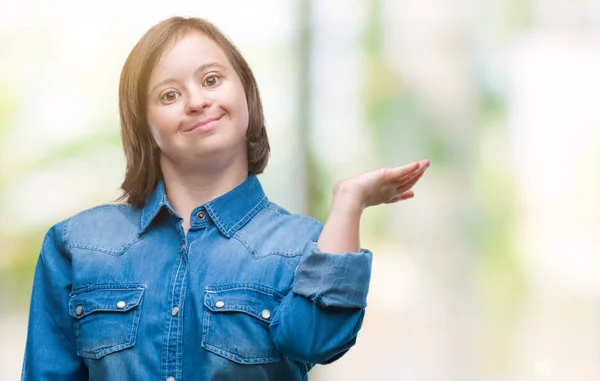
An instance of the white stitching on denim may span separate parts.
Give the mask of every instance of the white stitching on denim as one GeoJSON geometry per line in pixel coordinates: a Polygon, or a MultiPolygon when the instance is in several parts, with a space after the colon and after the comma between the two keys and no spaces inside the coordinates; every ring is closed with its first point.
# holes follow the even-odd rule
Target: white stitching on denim
{"type": "Polygon", "coordinates": [[[232,226],[228,229],[222,224],[218,216],[215,212],[210,203],[205,205],[205,207],[210,213],[215,223],[219,228],[221,230],[226,233],[227,236],[231,236],[231,231],[237,228],[238,225],[243,225],[247,221],[246,218],[257,209],[262,208],[266,203],[268,201],[266,196],[263,196],[252,209],[248,211],[245,215],[232,226]]]}
{"type": "MultiPolygon", "coordinates": [[[[169,346],[171,334],[171,329],[173,322],[173,318],[174,318],[171,313],[169,320],[168,330],[167,334],[166,357],[167,362],[165,364],[165,374],[169,373],[168,372],[169,352],[169,346]]],[[[171,305],[173,304],[176,284],[177,282],[179,272],[181,268],[182,262],[182,260],[180,260],[178,268],[174,280],[171,298],[171,305]]]]}
{"type": "Polygon", "coordinates": [[[246,213],[240,220],[229,229],[228,233],[228,235],[231,230],[235,229],[238,225],[242,225],[246,222],[247,222],[246,218],[255,210],[263,207],[266,202],[267,197],[263,196],[251,210],[246,213]]]}
{"type": "Polygon", "coordinates": [[[229,234],[227,230],[221,222],[218,216],[215,212],[210,203],[209,203],[205,205],[205,207],[209,212],[211,216],[211,217],[220,230],[224,232],[225,234],[229,234]]]}
{"type": "Polygon", "coordinates": [[[156,226],[146,230],[146,234],[140,236],[136,234],[136,236],[126,243],[118,250],[106,249],[102,247],[98,246],[93,246],[78,244],[74,243],[64,247],[69,250],[74,248],[78,249],[94,251],[98,251],[112,256],[122,256],[137,243],[143,241],[149,233],[157,228],[156,226]]]}
{"type": "Polygon", "coordinates": [[[82,356],[89,356],[96,359],[118,350],[133,346],[134,337],[133,333],[136,326],[136,322],[139,323],[139,317],[141,314],[141,302],[137,304],[135,309],[129,311],[124,317],[133,313],[131,331],[130,329],[129,337],[123,341],[115,344],[108,345],[93,349],[87,350],[82,349],[81,336],[81,331],[79,327],[80,321],[76,320],[74,325],[75,325],[76,338],[78,354],[82,356]]]}
{"type": "Polygon", "coordinates": [[[136,322],[136,320],[139,314],[139,305],[134,312],[134,317],[132,323],[131,329],[129,335],[129,339],[127,343],[127,345],[131,345],[132,343],[133,337],[133,333],[136,322]]]}
{"type": "Polygon", "coordinates": [[[238,231],[233,234],[232,237],[233,238],[242,244],[244,247],[253,258],[256,254],[253,248],[244,238],[238,231]]]}
{"type": "MultiPolygon", "coordinates": [[[[187,247],[187,249],[188,253],[191,251],[191,247],[194,246],[192,245],[202,239],[206,234],[208,229],[204,229],[201,236],[200,236],[190,243],[189,244],[187,247]]],[[[189,258],[189,254],[188,254],[188,258],[189,258]]]]}
{"type": "Polygon", "coordinates": [[[139,283],[100,283],[75,289],[70,292],[71,297],[77,296],[85,293],[100,290],[109,290],[124,291],[145,290],[146,285],[139,283]]]}
{"type": "MultiPolygon", "coordinates": [[[[182,322],[183,318],[181,314],[176,322],[178,323],[179,339],[180,339],[177,344],[178,349],[176,353],[176,375],[179,375],[179,362],[180,358],[179,353],[181,352],[181,348],[182,328],[182,322]]],[[[182,284],[179,299],[180,313],[183,313],[185,296],[186,282],[185,283],[187,271],[189,267],[189,262],[188,260],[186,265],[182,279],[182,284]]]]}
{"type": "Polygon", "coordinates": [[[140,225],[138,231],[138,235],[142,230],[145,231],[150,223],[158,214],[164,205],[166,204],[165,201],[166,196],[164,194],[161,199],[159,201],[156,209],[147,217],[146,216],[146,207],[142,208],[141,214],[140,217],[140,225]]]}
{"type": "Polygon", "coordinates": [[[291,258],[301,256],[303,252],[304,248],[297,250],[293,251],[289,251],[275,250],[264,253],[258,253],[239,231],[237,231],[231,236],[236,240],[242,244],[248,252],[252,258],[256,259],[263,258],[268,256],[275,255],[282,257],[291,258]]]}

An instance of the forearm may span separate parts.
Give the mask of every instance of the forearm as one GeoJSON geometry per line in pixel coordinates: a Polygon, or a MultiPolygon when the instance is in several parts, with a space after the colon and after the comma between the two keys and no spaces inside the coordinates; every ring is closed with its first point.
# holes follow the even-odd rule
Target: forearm
{"type": "Polygon", "coordinates": [[[357,335],[362,325],[364,317],[364,308],[322,308],[307,298],[291,292],[281,303],[286,308],[280,308],[273,322],[269,327],[272,339],[278,349],[287,356],[297,361],[316,364],[325,364],[331,362],[340,357],[345,353],[355,344],[357,335]]]}
{"type": "Polygon", "coordinates": [[[298,361],[325,364],[333,361],[343,355],[356,341],[356,337],[362,324],[370,280],[372,263],[372,253],[364,248],[358,252],[348,252],[335,255],[320,250],[314,240],[317,235],[313,235],[313,239],[306,244],[296,271],[292,288],[282,301],[270,325],[271,334],[274,342],[281,352],[298,361]]]}
{"type": "Polygon", "coordinates": [[[348,194],[343,190],[336,190],[333,197],[332,206],[317,243],[318,248],[323,252],[330,253],[360,252],[359,228],[361,215],[364,208],[352,195],[348,194]]]}
{"type": "Polygon", "coordinates": [[[339,193],[339,187],[336,187],[329,215],[316,244],[313,238],[306,246],[296,270],[292,290],[281,303],[278,313],[270,326],[272,337],[278,348],[290,357],[302,362],[326,364],[336,360],[355,344],[357,334],[362,324],[371,272],[372,254],[369,250],[359,248],[359,224],[363,206],[353,194],[339,193]]]}

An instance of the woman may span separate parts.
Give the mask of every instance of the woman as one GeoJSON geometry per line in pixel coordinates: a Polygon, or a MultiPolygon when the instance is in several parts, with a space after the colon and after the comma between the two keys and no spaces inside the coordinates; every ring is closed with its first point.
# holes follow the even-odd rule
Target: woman
{"type": "Polygon", "coordinates": [[[45,237],[35,274],[22,380],[305,380],[312,365],[329,363],[341,357],[354,344],[364,316],[373,254],[359,246],[359,219],[365,207],[413,197],[412,187],[430,164],[426,159],[400,167],[373,171],[337,183],[330,213],[325,225],[305,216],[293,215],[267,199],[257,178],[267,164],[269,147],[257,85],[249,67],[234,45],[209,23],[201,19],[169,18],[150,29],[135,46],[123,67],[120,84],[120,111],[123,141],[127,164],[122,205],[104,205],[82,212],[53,226],[45,237]]]}

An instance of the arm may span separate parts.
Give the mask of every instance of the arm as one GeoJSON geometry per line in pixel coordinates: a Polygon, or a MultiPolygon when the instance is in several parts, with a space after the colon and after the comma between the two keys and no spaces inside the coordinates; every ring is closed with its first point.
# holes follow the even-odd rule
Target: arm
{"type": "Polygon", "coordinates": [[[35,271],[31,300],[25,353],[21,381],[68,380],[88,380],[88,371],[81,358],[77,356],[76,340],[72,326],[72,318],[68,312],[69,295],[71,287],[71,261],[63,247],[62,238],[62,224],[58,224],[49,231],[45,238],[35,271]]]}
{"type": "Polygon", "coordinates": [[[370,206],[392,203],[414,197],[413,187],[429,166],[429,161],[425,159],[403,166],[392,168],[386,168],[362,174],[340,182],[334,186],[332,207],[318,242],[319,248],[324,251],[334,253],[351,251],[356,253],[360,248],[359,238],[359,230],[360,218],[364,209],[370,206]]]}
{"type": "Polygon", "coordinates": [[[291,290],[283,299],[269,326],[273,342],[280,352],[297,361],[313,364],[325,364],[330,363],[341,357],[355,342],[364,317],[368,287],[370,281],[372,253],[366,249],[356,253],[352,252],[333,254],[322,252],[312,240],[307,244],[295,273],[294,282],[291,290]]]}
{"type": "Polygon", "coordinates": [[[330,213],[316,244],[312,242],[308,244],[296,270],[292,291],[284,299],[270,326],[272,338],[279,351],[300,362],[327,364],[339,359],[354,345],[364,317],[371,271],[372,253],[359,247],[359,225],[362,212],[366,207],[386,203],[391,203],[413,197],[412,187],[421,177],[429,162],[425,160],[401,167],[377,170],[342,181],[336,185],[330,213]]]}

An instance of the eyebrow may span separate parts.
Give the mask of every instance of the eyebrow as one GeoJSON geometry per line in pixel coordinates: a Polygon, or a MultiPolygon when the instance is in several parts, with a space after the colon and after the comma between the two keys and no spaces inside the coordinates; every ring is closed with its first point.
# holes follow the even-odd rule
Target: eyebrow
{"type": "MultiPolygon", "coordinates": [[[[224,71],[226,70],[226,67],[216,62],[209,62],[200,66],[195,70],[194,75],[195,76],[199,73],[211,68],[216,68],[220,69],[224,71]]],[[[154,86],[153,87],[149,93],[149,94],[153,93],[156,89],[168,83],[176,82],[176,79],[172,78],[169,78],[160,82],[154,86]]]]}

